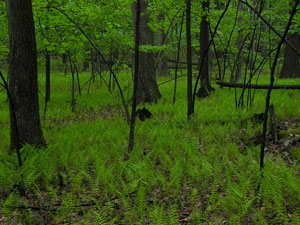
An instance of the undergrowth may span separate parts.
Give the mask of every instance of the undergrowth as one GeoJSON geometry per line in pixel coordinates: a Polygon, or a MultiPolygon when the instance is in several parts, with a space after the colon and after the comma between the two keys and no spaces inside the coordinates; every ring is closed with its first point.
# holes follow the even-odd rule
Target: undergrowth
{"type": "MultiPolygon", "coordinates": [[[[159,86],[163,96],[158,103],[146,106],[153,114],[152,118],[143,122],[137,121],[135,147],[127,162],[123,160],[127,147],[129,129],[117,90],[113,90],[111,95],[99,81],[91,84],[90,94],[87,94],[87,85],[82,92],[82,96],[77,95],[76,111],[71,113],[70,79],[56,72],[52,77],[52,93],[47,112],[43,117],[43,99],[44,77],[40,76],[40,103],[43,131],[48,144],[47,149],[36,150],[27,145],[22,149],[23,167],[18,170],[16,154],[7,154],[9,143],[9,121],[6,97],[2,91],[0,95],[0,178],[1,214],[10,223],[34,224],[38,221],[43,224],[226,224],[300,224],[300,167],[298,162],[288,166],[279,156],[275,160],[266,155],[266,165],[260,191],[256,193],[257,186],[260,178],[259,167],[259,145],[246,143],[261,129],[261,125],[251,120],[253,114],[264,112],[265,91],[257,91],[253,108],[236,109],[234,102],[234,89],[217,89],[210,97],[196,102],[195,115],[189,122],[186,118],[186,79],[180,79],[176,105],[172,104],[173,82],[159,86]],[[19,205],[48,206],[47,210],[17,209],[19,205]],[[21,197],[18,186],[26,191],[21,197]],[[92,206],[78,206],[92,202],[92,206]]],[[[300,117],[299,91],[291,91],[277,90],[273,92],[272,99],[277,115],[280,119],[300,117]]],[[[120,77],[128,102],[130,98],[131,88],[127,86],[131,81],[130,76],[122,72],[120,77]]],[[[81,78],[83,84],[90,75],[82,73],[81,78]]],[[[291,80],[288,82],[297,84],[300,80],[291,80]]],[[[162,77],[160,81],[171,79],[162,77]]]]}

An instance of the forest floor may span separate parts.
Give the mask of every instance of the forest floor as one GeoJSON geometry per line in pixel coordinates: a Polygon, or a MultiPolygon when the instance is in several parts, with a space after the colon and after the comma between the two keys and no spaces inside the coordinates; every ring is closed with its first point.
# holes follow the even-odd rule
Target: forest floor
{"type": "MultiPolygon", "coordinates": [[[[278,143],[274,145],[269,134],[266,149],[265,167],[262,180],[259,168],[260,140],[262,123],[254,118],[254,114],[264,112],[266,91],[256,91],[253,106],[235,109],[235,89],[217,88],[210,97],[196,102],[195,115],[189,122],[186,118],[186,78],[180,78],[176,104],[172,105],[173,81],[160,86],[162,97],[157,104],[145,105],[152,113],[152,117],[144,122],[137,120],[135,149],[129,154],[129,160],[125,161],[123,156],[127,153],[129,129],[119,95],[116,88],[110,94],[104,84],[100,84],[99,80],[91,84],[91,91],[87,93],[88,84],[84,88],[80,97],[77,91],[75,112],[71,111],[70,77],[55,72],[52,76],[51,100],[47,112],[43,116],[44,76],[40,76],[40,105],[43,131],[48,145],[47,149],[37,150],[29,146],[22,148],[23,167],[18,170],[16,154],[7,154],[9,143],[9,124],[8,109],[4,92],[0,93],[0,224],[151,224],[155,225],[194,224],[300,224],[300,91],[275,90],[272,95],[272,99],[277,117],[278,143]],[[261,188],[257,194],[257,186],[261,181],[261,188]]],[[[129,73],[121,73],[120,78],[126,99],[129,101],[132,90],[129,85],[132,81],[129,73]]],[[[279,84],[299,84],[300,80],[281,80],[279,84]]],[[[83,72],[80,76],[82,85],[89,79],[89,74],[83,72]]],[[[160,77],[160,83],[172,77],[160,77]]],[[[263,77],[261,83],[268,83],[268,77],[263,77]]]]}

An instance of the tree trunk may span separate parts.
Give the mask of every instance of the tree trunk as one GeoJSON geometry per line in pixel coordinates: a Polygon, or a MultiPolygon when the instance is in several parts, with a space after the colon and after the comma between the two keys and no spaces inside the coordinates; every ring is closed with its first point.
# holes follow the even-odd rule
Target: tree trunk
{"type": "Polygon", "coordinates": [[[134,139],[135,125],[136,119],[137,99],[138,82],[139,76],[139,57],[140,53],[139,49],[140,41],[140,29],[141,9],[141,2],[142,1],[138,0],[137,1],[135,9],[136,14],[135,15],[135,61],[134,82],[133,92],[132,105],[132,111],[130,121],[130,132],[129,137],[128,152],[132,151],[134,147],[134,139]]]}
{"type": "MultiPolygon", "coordinates": [[[[205,13],[201,20],[200,31],[200,53],[201,61],[204,60],[203,67],[201,73],[201,86],[196,95],[200,98],[204,98],[208,96],[213,89],[210,84],[209,65],[209,52],[205,55],[205,53],[209,46],[209,23],[208,23],[206,14],[205,13]],[[205,58],[203,59],[204,56],[205,58]]],[[[209,8],[209,1],[202,3],[202,10],[207,13],[209,8]]]]}
{"type": "Polygon", "coordinates": [[[51,91],[50,93],[51,83],[50,79],[51,69],[51,59],[48,51],[46,51],[45,60],[46,58],[46,86],[45,101],[48,102],[50,101],[50,95],[51,91]]]}
{"type": "MultiPolygon", "coordinates": [[[[141,66],[139,71],[139,75],[137,97],[137,103],[145,102],[150,103],[155,102],[161,97],[156,80],[155,69],[154,54],[151,52],[146,52],[140,51],[140,64],[141,66]]],[[[148,25],[150,21],[149,16],[147,13],[147,9],[148,5],[145,0],[141,0],[141,10],[140,31],[141,29],[140,36],[140,45],[153,45],[154,39],[153,32],[148,25]]],[[[134,3],[132,8],[133,12],[134,21],[135,23],[136,11],[135,13],[136,8],[134,3]]]]}
{"type": "MultiPolygon", "coordinates": [[[[244,39],[243,34],[243,30],[239,29],[238,34],[237,43],[238,55],[236,61],[237,59],[235,79],[234,81],[236,82],[240,81],[242,76],[243,58],[243,45],[244,39]]],[[[241,14],[245,9],[242,4],[243,3],[239,3],[238,9],[241,14]]],[[[238,23],[242,26],[242,15],[240,15],[238,19],[238,23]]]]}
{"type": "Polygon", "coordinates": [[[85,59],[82,64],[82,72],[86,72],[89,71],[89,63],[88,59],[85,59]]]}
{"type": "Polygon", "coordinates": [[[14,113],[12,111],[12,107],[10,107],[11,139],[11,149],[17,149],[24,144],[28,144],[40,147],[46,146],[46,144],[43,136],[40,122],[38,96],[37,67],[37,56],[35,34],[35,30],[32,9],[32,4],[31,0],[7,0],[6,2],[8,23],[9,28],[10,48],[9,79],[10,80],[9,87],[14,113]]]}
{"type": "MultiPolygon", "coordinates": [[[[184,15],[185,15],[183,12],[180,26],[180,30],[178,39],[177,48],[177,52],[175,64],[175,75],[174,88],[173,99],[173,103],[174,105],[176,100],[177,84],[178,75],[177,77],[178,70],[178,67],[180,60],[181,41],[182,37],[183,26],[184,20],[184,15]]],[[[177,37],[177,33],[176,31],[176,35],[177,37]]]]}
{"type": "Polygon", "coordinates": [[[193,108],[192,83],[192,53],[191,34],[191,0],[186,0],[186,31],[187,51],[187,116],[189,120],[190,118],[190,117],[193,113],[193,108]]]}
{"type": "Polygon", "coordinates": [[[241,80],[242,76],[243,60],[243,46],[244,38],[242,32],[239,31],[238,33],[237,43],[238,55],[236,61],[237,59],[236,66],[236,72],[234,80],[234,82],[237,82],[241,80]]]}
{"type": "Polygon", "coordinates": [[[66,76],[68,72],[68,68],[67,61],[68,63],[68,58],[66,53],[62,54],[62,62],[64,65],[64,75],[66,76]]]}
{"type": "MultiPolygon", "coordinates": [[[[279,78],[299,78],[300,76],[300,69],[299,58],[297,55],[289,46],[285,45],[284,54],[284,59],[282,68],[280,73],[279,78]]],[[[296,33],[293,33],[289,38],[289,40],[296,49],[300,50],[300,35],[296,33]]]]}

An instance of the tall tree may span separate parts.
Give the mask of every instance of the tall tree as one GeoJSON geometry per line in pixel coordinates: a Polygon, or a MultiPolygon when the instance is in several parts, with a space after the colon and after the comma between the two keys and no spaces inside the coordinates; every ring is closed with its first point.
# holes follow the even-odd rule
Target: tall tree
{"type": "MultiPolygon", "coordinates": [[[[234,80],[234,82],[240,81],[242,76],[243,58],[243,41],[244,43],[243,30],[241,29],[238,30],[237,45],[238,55],[236,60],[237,60],[236,68],[236,72],[234,80]]],[[[246,10],[245,9],[242,4],[242,3],[239,2],[238,5],[238,9],[241,14],[242,12],[246,10]]],[[[242,15],[240,15],[238,19],[238,22],[241,27],[242,25],[243,19],[242,15]]]]}
{"type": "Polygon", "coordinates": [[[51,60],[50,55],[48,51],[49,50],[46,50],[45,55],[46,72],[46,84],[45,95],[45,99],[46,103],[50,101],[51,86],[50,82],[51,82],[50,76],[51,74],[51,60]]]}
{"type": "Polygon", "coordinates": [[[192,82],[192,53],[191,34],[191,0],[186,0],[186,31],[187,51],[187,110],[188,108],[187,112],[188,120],[193,113],[193,100],[192,89],[193,91],[192,82]]]}
{"type": "Polygon", "coordinates": [[[139,63],[140,51],[139,47],[140,43],[140,27],[141,7],[141,1],[137,0],[137,2],[135,5],[136,7],[135,12],[136,10],[135,21],[135,61],[134,82],[133,94],[132,105],[132,111],[130,123],[130,130],[129,139],[128,152],[132,151],[134,147],[134,140],[135,122],[136,118],[137,98],[138,83],[139,77],[139,63]]]}
{"type": "MultiPolygon", "coordinates": [[[[161,96],[158,88],[155,71],[155,67],[154,54],[151,52],[140,51],[140,63],[142,66],[140,67],[139,74],[137,97],[137,103],[145,102],[149,103],[156,102],[161,96]]],[[[141,9],[140,28],[141,32],[140,33],[140,45],[153,45],[154,41],[154,37],[153,32],[148,25],[150,21],[149,15],[147,12],[148,5],[148,1],[144,0],[141,0],[140,5],[141,9]]],[[[132,7],[133,11],[134,21],[136,20],[136,8],[134,3],[132,7]]]]}
{"type": "Polygon", "coordinates": [[[46,145],[41,128],[39,112],[38,95],[37,70],[37,56],[35,34],[35,30],[32,9],[32,0],[6,0],[7,15],[8,21],[10,45],[9,76],[9,91],[11,95],[11,104],[14,108],[10,107],[11,139],[11,149],[17,149],[24,144],[28,144],[41,147],[46,145]]]}
{"type": "Polygon", "coordinates": [[[209,52],[206,53],[208,54],[205,54],[209,47],[209,24],[207,20],[207,15],[209,8],[209,1],[204,1],[206,2],[202,2],[202,6],[203,14],[200,27],[200,56],[201,62],[204,61],[202,65],[201,76],[201,86],[197,94],[198,97],[203,98],[207,97],[213,89],[210,84],[209,57],[209,52]]]}

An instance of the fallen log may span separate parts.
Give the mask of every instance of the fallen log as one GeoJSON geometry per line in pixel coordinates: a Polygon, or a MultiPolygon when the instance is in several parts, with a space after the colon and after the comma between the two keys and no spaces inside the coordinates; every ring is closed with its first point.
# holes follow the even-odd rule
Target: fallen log
{"type": "MultiPolygon", "coordinates": [[[[270,88],[270,85],[252,84],[233,83],[231,83],[233,82],[217,82],[215,83],[222,87],[240,88],[251,89],[264,89],[266,90],[270,88]]],[[[295,90],[296,89],[300,89],[300,85],[275,85],[271,88],[274,89],[291,89],[295,90]]]]}

